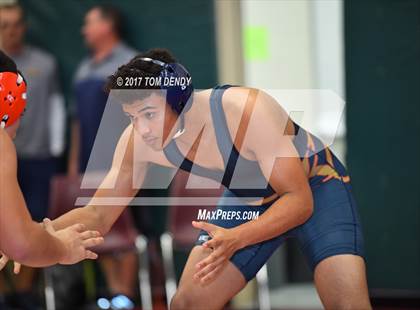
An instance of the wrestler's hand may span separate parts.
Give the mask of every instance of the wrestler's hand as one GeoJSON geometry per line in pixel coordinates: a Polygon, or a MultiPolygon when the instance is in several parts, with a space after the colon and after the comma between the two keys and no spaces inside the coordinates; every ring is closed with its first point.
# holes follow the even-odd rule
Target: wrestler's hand
{"type": "MultiPolygon", "coordinates": [[[[5,267],[9,260],[9,257],[1,252],[0,253],[0,271],[5,267]]],[[[14,273],[17,274],[19,273],[21,268],[21,264],[20,263],[14,262],[14,273]]]]}
{"type": "Polygon", "coordinates": [[[87,230],[83,224],[76,224],[61,230],[55,231],[50,220],[45,218],[43,222],[46,230],[55,237],[62,241],[66,249],[65,254],[59,262],[61,264],[68,265],[77,263],[85,259],[96,259],[99,255],[87,249],[96,246],[104,242],[103,236],[102,238],[99,232],[87,230]]]}
{"type": "Polygon", "coordinates": [[[240,244],[237,236],[232,229],[227,229],[205,222],[199,222],[193,221],[192,224],[195,228],[204,230],[209,234],[212,239],[202,244],[202,246],[213,250],[209,256],[197,263],[196,268],[196,272],[194,275],[194,279],[201,282],[199,284],[205,285],[213,281],[226,265],[233,254],[240,249],[240,244]]]}

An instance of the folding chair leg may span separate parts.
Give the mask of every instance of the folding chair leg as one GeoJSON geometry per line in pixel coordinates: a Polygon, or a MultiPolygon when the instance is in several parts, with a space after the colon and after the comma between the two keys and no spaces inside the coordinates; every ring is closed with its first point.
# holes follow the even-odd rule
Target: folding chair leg
{"type": "Polygon", "coordinates": [[[139,235],[136,239],[136,246],[139,259],[139,268],[138,275],[140,291],[142,308],[144,310],[152,310],[153,306],[152,301],[151,285],[150,278],[149,266],[148,247],[148,241],[145,236],[139,235]]]}
{"type": "Polygon", "coordinates": [[[265,263],[264,265],[259,271],[256,276],[256,278],[258,286],[258,293],[259,309],[262,310],[270,310],[271,308],[269,291],[267,266],[265,263]]]}
{"type": "Polygon", "coordinates": [[[167,304],[168,310],[170,307],[170,302],[176,291],[177,287],[175,275],[173,255],[173,238],[169,233],[165,232],[165,233],[161,235],[160,240],[162,252],[164,269],[165,275],[165,288],[166,294],[167,304]]]}
{"type": "Polygon", "coordinates": [[[55,296],[54,292],[52,274],[50,269],[48,268],[44,268],[43,270],[45,286],[44,291],[45,296],[46,308],[48,310],[54,310],[56,309],[55,300],[55,296]]]}

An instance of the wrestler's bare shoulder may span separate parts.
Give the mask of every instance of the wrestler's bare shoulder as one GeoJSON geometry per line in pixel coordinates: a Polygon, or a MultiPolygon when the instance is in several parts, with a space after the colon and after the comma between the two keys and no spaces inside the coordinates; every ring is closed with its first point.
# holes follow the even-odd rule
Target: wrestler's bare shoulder
{"type": "Polygon", "coordinates": [[[261,137],[267,135],[267,132],[273,133],[277,132],[280,134],[285,132],[285,128],[288,133],[293,134],[293,125],[288,123],[288,115],[279,103],[265,91],[253,88],[241,87],[234,87],[226,90],[222,102],[227,122],[228,128],[232,138],[237,137],[237,131],[242,120],[247,118],[249,122],[246,128],[242,128],[245,132],[241,132],[244,136],[242,151],[242,155],[249,159],[255,159],[252,150],[261,140],[261,137]]]}
{"type": "Polygon", "coordinates": [[[223,96],[222,104],[228,120],[235,122],[239,122],[243,114],[246,105],[250,97],[251,91],[255,91],[256,97],[254,98],[255,102],[252,112],[256,117],[264,117],[269,116],[278,118],[278,121],[287,119],[287,114],[280,103],[279,103],[265,91],[259,89],[246,87],[231,87],[233,88],[228,88],[223,96]]]}

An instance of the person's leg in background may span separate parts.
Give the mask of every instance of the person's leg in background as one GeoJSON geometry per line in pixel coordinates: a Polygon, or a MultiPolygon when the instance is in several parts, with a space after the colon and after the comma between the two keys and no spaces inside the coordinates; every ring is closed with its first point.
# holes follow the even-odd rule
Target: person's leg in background
{"type": "MultiPolygon", "coordinates": [[[[163,266],[162,257],[160,251],[160,243],[159,238],[167,229],[167,207],[145,206],[138,206],[136,207],[130,208],[130,212],[134,221],[134,224],[138,232],[147,239],[147,254],[149,261],[148,269],[151,275],[150,280],[153,302],[154,306],[158,308],[162,306],[166,305],[165,288],[164,289],[165,281],[165,274],[163,270],[163,266]]],[[[137,197],[141,197],[143,194],[141,189],[137,194],[137,197]]],[[[145,262],[138,261],[139,265],[145,262]]]]}
{"type": "MultiPolygon", "coordinates": [[[[118,309],[121,305],[125,305],[129,309],[136,304],[137,296],[137,284],[138,260],[137,253],[133,250],[122,250],[115,253],[100,255],[98,262],[100,268],[97,269],[104,278],[105,290],[100,289],[96,291],[97,297],[109,299],[113,308],[118,309]]],[[[113,233],[118,233],[118,231],[123,224],[128,229],[135,229],[134,227],[129,228],[130,225],[134,225],[134,218],[130,209],[128,209],[117,221],[111,229],[110,234],[112,235],[114,229],[117,230],[113,233]],[[124,216],[127,222],[126,223],[122,223],[124,216]],[[131,220],[127,218],[131,216],[131,220]]],[[[102,280],[99,284],[103,284],[102,280]]]]}
{"type": "Polygon", "coordinates": [[[104,272],[106,279],[109,292],[112,296],[120,294],[124,295],[128,297],[132,300],[136,299],[135,298],[136,277],[137,271],[137,255],[133,252],[126,252],[113,255],[108,255],[100,257],[100,265],[104,272]]]}

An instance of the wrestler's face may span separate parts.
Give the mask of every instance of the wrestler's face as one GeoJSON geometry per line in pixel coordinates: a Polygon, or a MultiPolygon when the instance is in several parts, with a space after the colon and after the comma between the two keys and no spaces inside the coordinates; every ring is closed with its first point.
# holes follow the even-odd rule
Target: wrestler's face
{"type": "Polygon", "coordinates": [[[156,92],[152,92],[151,95],[143,99],[136,100],[130,104],[123,104],[123,109],[126,114],[130,118],[133,125],[139,138],[143,140],[145,144],[155,150],[162,150],[169,142],[172,137],[176,132],[176,128],[175,124],[177,120],[177,115],[166,102],[166,98],[156,92]]]}
{"type": "Polygon", "coordinates": [[[5,129],[9,136],[13,139],[16,137],[16,134],[20,124],[20,119],[16,120],[11,126],[6,127],[5,129]]]}

